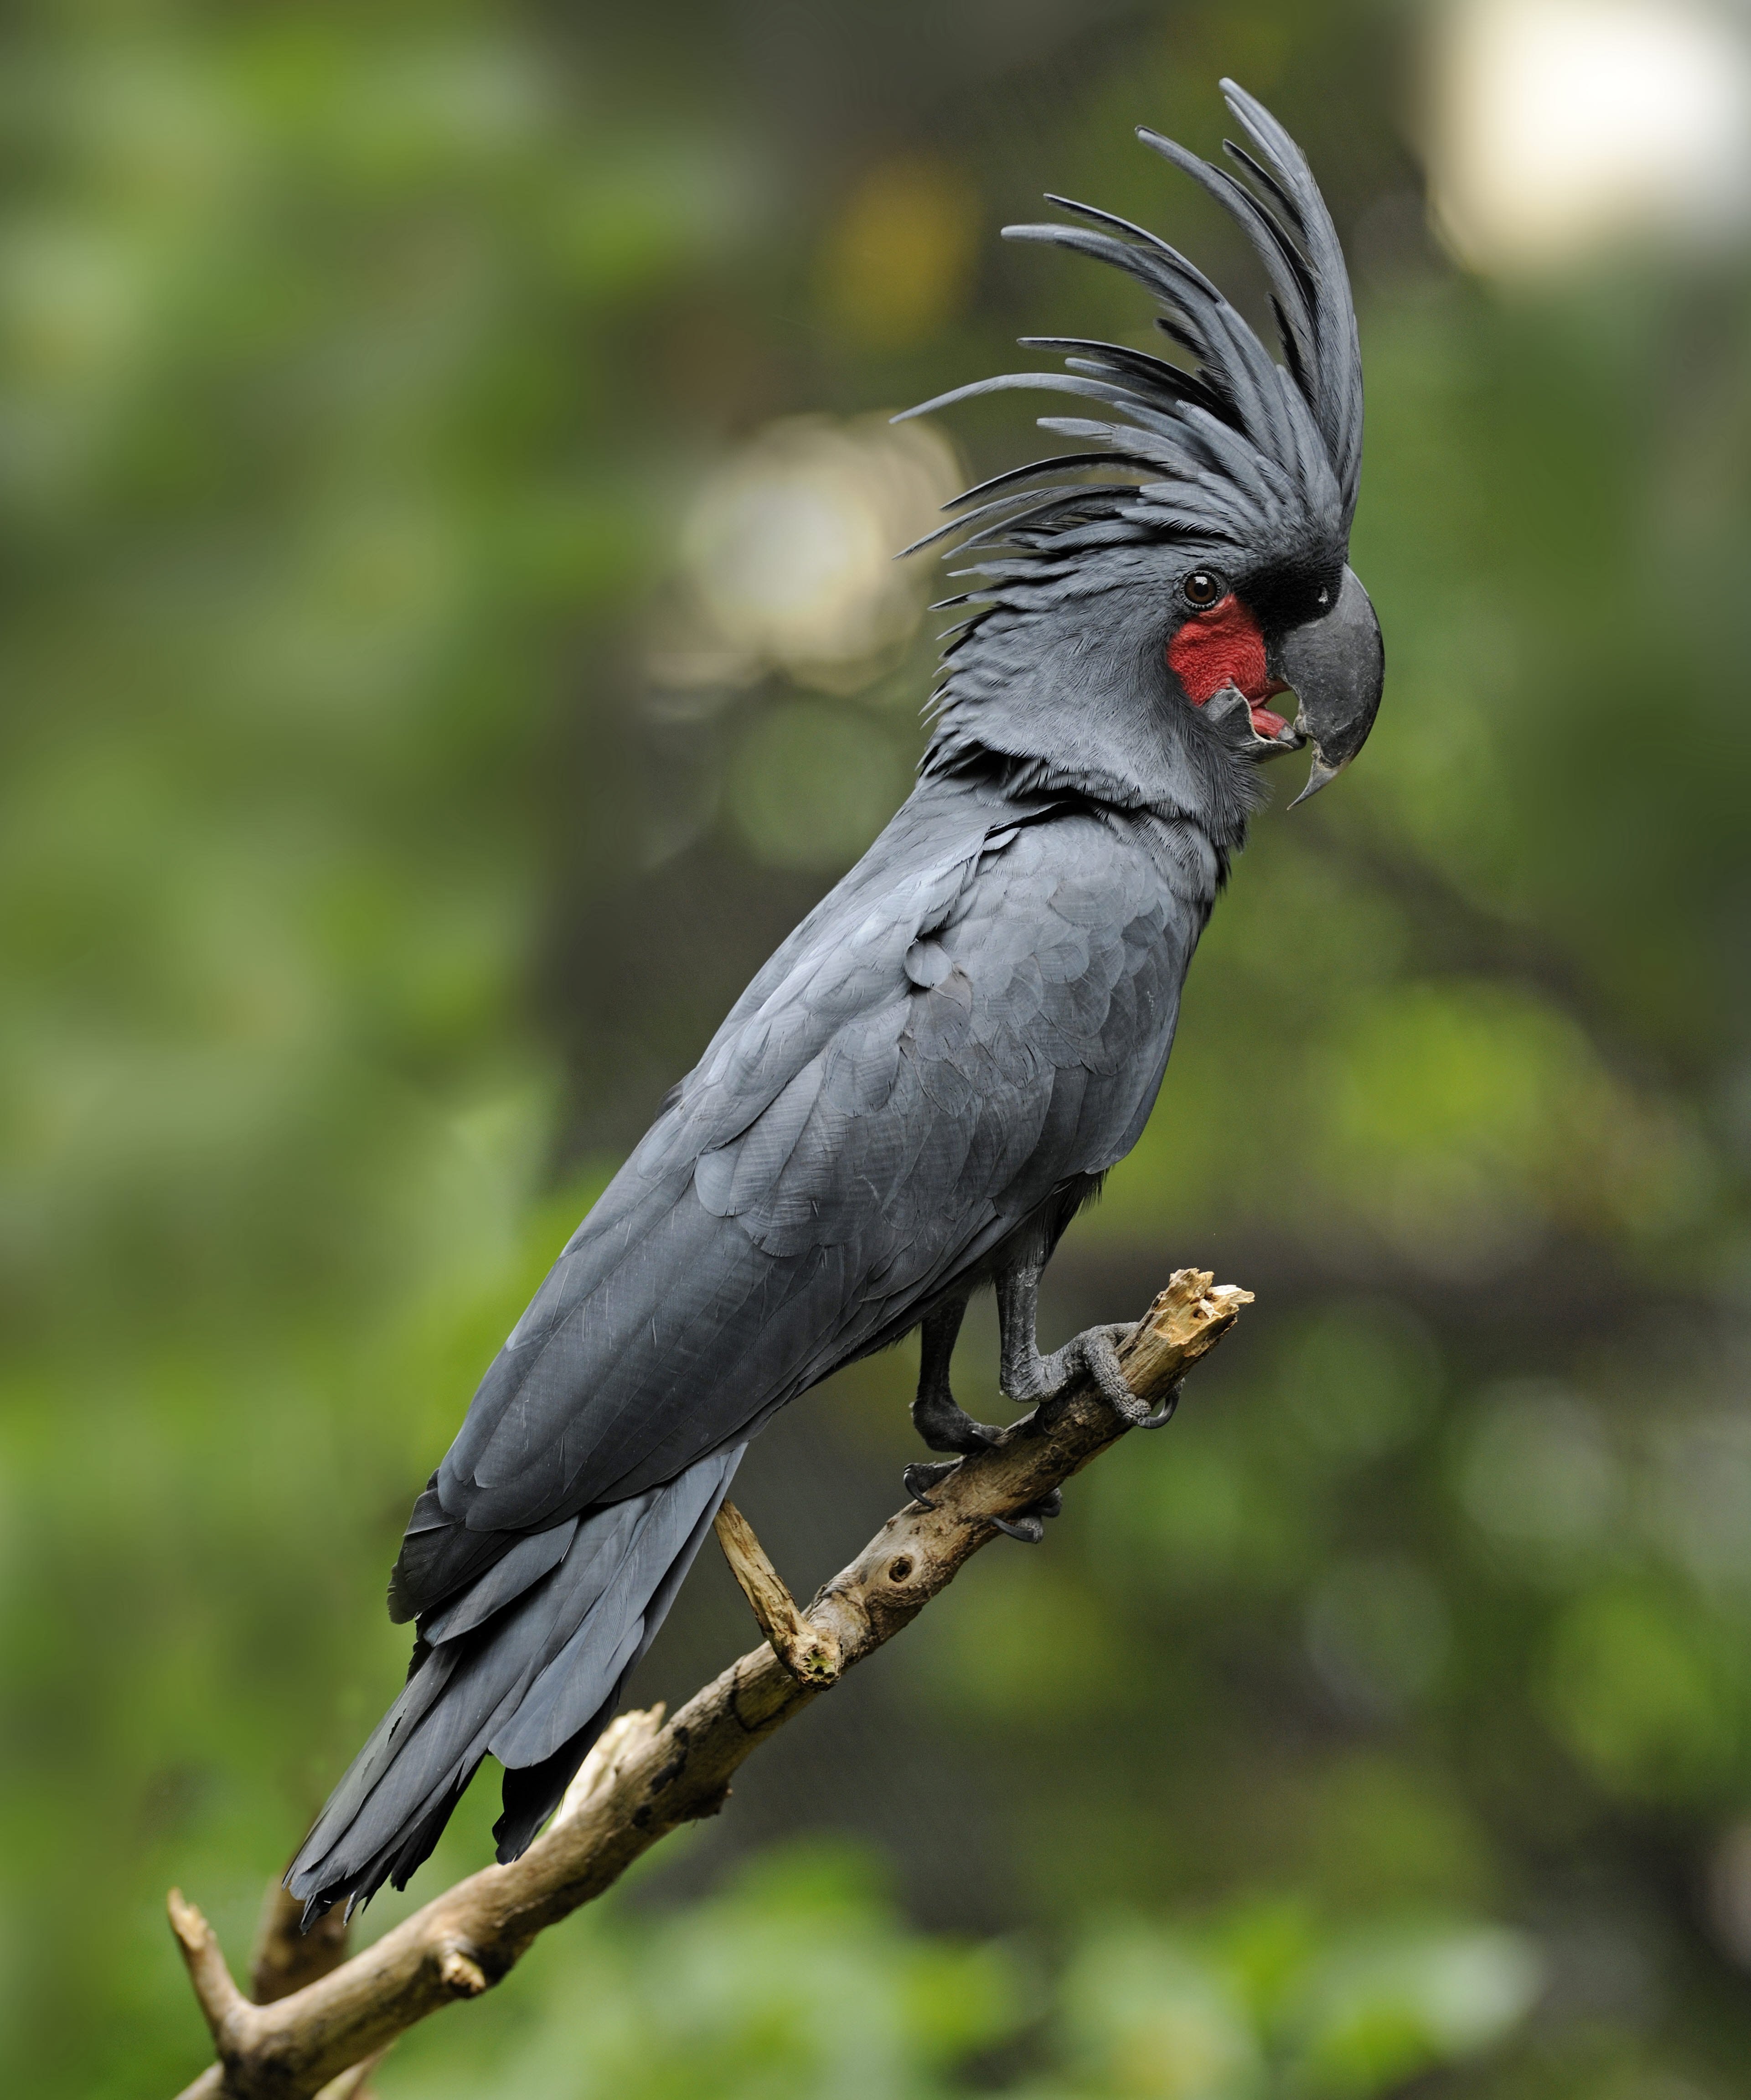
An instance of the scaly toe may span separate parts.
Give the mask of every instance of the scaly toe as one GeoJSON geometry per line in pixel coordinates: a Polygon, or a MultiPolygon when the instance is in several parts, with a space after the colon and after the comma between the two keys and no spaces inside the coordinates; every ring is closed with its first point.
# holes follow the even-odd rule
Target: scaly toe
{"type": "Polygon", "coordinates": [[[1127,1405],[1109,1396],[1112,1405],[1131,1427],[1151,1431],[1166,1425],[1173,1417],[1180,1399],[1180,1384],[1176,1382],[1159,1408],[1152,1411],[1127,1392],[1127,1405]]]}
{"type": "Polygon", "coordinates": [[[1128,1422],[1136,1425],[1147,1409],[1141,1408],[1122,1374],[1117,1352],[1117,1342],[1130,1331],[1127,1326],[1122,1326],[1092,1329],[1076,1339],[1080,1361],[1101,1394],[1119,1414],[1128,1422]]]}

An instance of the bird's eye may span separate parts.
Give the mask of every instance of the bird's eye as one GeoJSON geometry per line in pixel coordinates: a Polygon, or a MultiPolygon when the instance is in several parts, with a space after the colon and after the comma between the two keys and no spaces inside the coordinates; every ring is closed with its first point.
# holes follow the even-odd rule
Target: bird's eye
{"type": "Polygon", "coordinates": [[[1214,605],[1223,595],[1223,586],[1219,578],[1211,571],[1200,569],[1192,572],[1184,578],[1181,586],[1182,594],[1186,602],[1194,608],[1203,609],[1214,605]]]}
{"type": "Polygon", "coordinates": [[[1322,610],[1329,607],[1332,600],[1329,586],[1321,586],[1317,593],[1317,602],[1322,610]]]}

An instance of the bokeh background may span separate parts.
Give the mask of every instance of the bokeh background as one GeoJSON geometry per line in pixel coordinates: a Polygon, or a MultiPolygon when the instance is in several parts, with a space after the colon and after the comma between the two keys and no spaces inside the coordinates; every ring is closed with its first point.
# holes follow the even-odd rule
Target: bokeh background
{"type": "MultiPolygon", "coordinates": [[[[1188,1261],[1259,1295],[1167,1434],[1131,1440],[1078,1484],[1043,1549],[994,1548],[912,1630],[746,1768],[727,1810],[544,1941],[500,1991],[406,2037],[378,2074],[384,2100],[1017,2093],[1193,2100],[1400,2093],[1702,2100],[1751,2091],[1750,870],[1744,667],[1751,651],[1751,30],[1708,0],[730,0],[655,7],[74,2],[0,20],[0,858],[5,1361],[0,1449],[0,2057],[15,2093],[169,2094],[207,2055],[161,1906],[179,1881],[244,1961],[257,1905],[405,1661],[379,1600],[408,1504],[545,1263],[756,964],[885,820],[921,748],[934,574],[888,559],[956,487],[1039,445],[1016,395],[893,432],[887,412],[1021,359],[1019,332],[1147,333],[1145,307],[1114,276],[995,237],[1054,188],[1162,227],[1261,313],[1257,274],[1234,229],[1129,135],[1140,121],[1215,151],[1224,72],[1268,99],[1310,152],[1353,260],[1368,373],[1369,446],[1354,552],[1388,635],[1389,698],[1363,762],[1308,810],[1266,812],[1194,968],[1171,1077],[1146,1137],[1052,1269],[1047,1330],[1132,1315],[1188,1261]]],[[[806,1593],[898,1502],[915,1343],[811,1396],[756,1446],[736,1489],[794,1588],[806,1593]]],[[[709,1550],[637,1688],[682,1697],[753,1637],[709,1550]]],[[[368,1935],[486,1858],[495,1787],[480,1784],[409,1895],[373,1908],[368,1935]]],[[[964,1344],[963,1397],[990,1409],[990,1321],[964,1344]]]]}

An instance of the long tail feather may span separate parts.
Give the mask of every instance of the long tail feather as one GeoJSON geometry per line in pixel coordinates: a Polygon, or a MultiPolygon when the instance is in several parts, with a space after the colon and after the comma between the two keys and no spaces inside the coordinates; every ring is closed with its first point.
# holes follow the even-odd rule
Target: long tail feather
{"type": "Polygon", "coordinates": [[[338,1901],[364,1903],[386,1879],[399,1888],[430,1853],[482,1760],[490,1752],[504,1764],[504,1812],[494,1829],[501,1863],[516,1858],[535,1837],[617,1706],[627,1676],[653,1640],[719,1507],[745,1445],[736,1444],[698,1462],[669,1483],[572,1521],[562,1553],[527,1540],[423,1626],[407,1683],[342,1778],[288,1872],[286,1886],[305,1904],[307,1924],[338,1901]],[[520,1551],[527,1585],[512,1595],[506,1570],[520,1551]]]}

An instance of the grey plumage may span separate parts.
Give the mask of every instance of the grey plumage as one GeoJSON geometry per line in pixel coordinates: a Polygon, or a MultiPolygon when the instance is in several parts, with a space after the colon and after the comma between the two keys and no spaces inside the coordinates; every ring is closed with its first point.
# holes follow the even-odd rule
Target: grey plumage
{"type": "MultiPolygon", "coordinates": [[[[554,1807],[664,1613],[747,1444],[774,1411],[848,1361],[891,1343],[996,1276],[1034,1275],[1075,1210],[1136,1140],[1162,1083],[1185,972],[1254,801],[1256,760],[1296,740],[1259,735],[1238,693],[1197,704],[1162,655],[1187,607],[1173,593],[1189,565],[1219,562],[1271,649],[1334,602],[1360,462],[1360,382],[1348,294],[1330,225],[1298,152],[1257,104],[1228,90],[1264,163],[1246,162],[1268,201],[1236,204],[1228,177],[1200,174],[1240,215],[1272,272],[1290,364],[1280,368],[1206,280],[1154,237],[1093,213],[1094,228],[1021,229],[1124,265],[1162,301],[1163,327],[1198,360],[1194,372],[1122,348],[1074,344],[1070,371],[1037,380],[1118,410],[1127,422],[1051,421],[1094,448],[971,491],[961,543],[978,551],[917,788],[876,843],[761,969],[567,1247],[483,1380],[455,1443],[417,1502],[390,1585],[392,1616],[418,1628],[409,1680],[326,1807],[287,1877],[312,1913],[412,1873],[487,1752],[506,1766],[499,1857],[515,1856],[554,1807]],[[1027,478],[1099,462],[1144,479],[1028,488],[1027,478]]],[[[1203,165],[1148,134],[1180,166],[1203,165]]]]}

